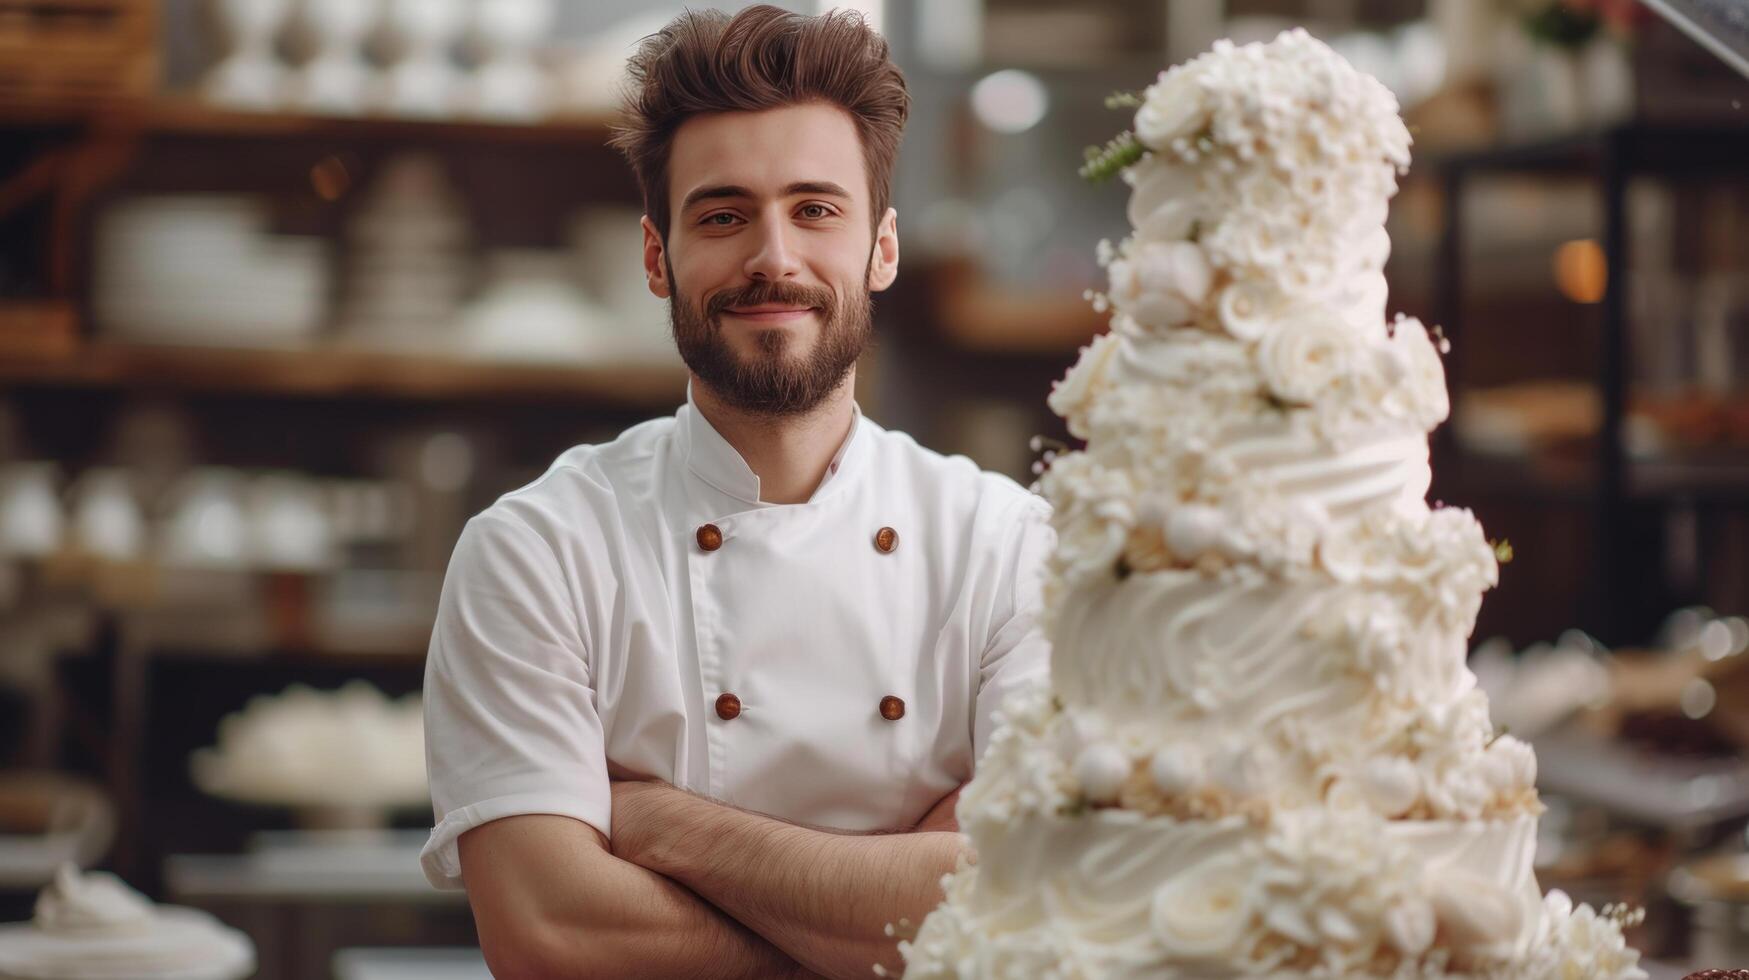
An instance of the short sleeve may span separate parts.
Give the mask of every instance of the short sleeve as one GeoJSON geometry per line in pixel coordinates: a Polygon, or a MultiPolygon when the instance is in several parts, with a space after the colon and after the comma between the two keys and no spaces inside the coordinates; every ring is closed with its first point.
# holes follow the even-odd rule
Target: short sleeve
{"type": "Polygon", "coordinates": [[[1049,646],[1040,626],[1046,561],[1055,545],[1055,533],[1050,524],[1050,506],[1043,498],[1029,494],[1014,506],[1019,513],[1002,525],[1009,530],[1004,540],[1002,558],[1004,564],[1002,586],[1008,598],[1007,613],[994,624],[991,639],[982,656],[973,732],[974,759],[980,758],[994,729],[994,714],[1014,691],[1048,680],[1049,646]]]}
{"type": "Polygon", "coordinates": [[[435,824],[421,857],[422,869],[435,888],[462,888],[457,839],[466,831],[506,816],[536,813],[572,816],[608,835],[611,803],[602,729],[591,684],[588,637],[551,544],[517,518],[486,512],[469,521],[450,557],[427,658],[424,686],[424,724],[427,766],[435,824]]]}

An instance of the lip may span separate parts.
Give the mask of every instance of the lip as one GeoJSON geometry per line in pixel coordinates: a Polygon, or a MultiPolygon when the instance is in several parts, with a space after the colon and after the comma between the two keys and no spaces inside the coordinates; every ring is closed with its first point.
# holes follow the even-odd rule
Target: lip
{"type": "Polygon", "coordinates": [[[757,323],[778,323],[801,319],[811,315],[816,311],[812,307],[794,308],[760,308],[754,307],[741,312],[731,309],[724,310],[722,314],[757,323]]]}

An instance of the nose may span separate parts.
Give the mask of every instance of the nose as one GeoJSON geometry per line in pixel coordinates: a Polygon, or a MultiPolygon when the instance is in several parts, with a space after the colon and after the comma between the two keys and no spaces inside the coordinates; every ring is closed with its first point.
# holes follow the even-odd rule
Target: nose
{"type": "Polygon", "coordinates": [[[755,247],[744,266],[744,273],[749,279],[780,280],[796,277],[801,271],[801,259],[792,237],[793,231],[781,218],[762,221],[755,237],[755,247]]]}

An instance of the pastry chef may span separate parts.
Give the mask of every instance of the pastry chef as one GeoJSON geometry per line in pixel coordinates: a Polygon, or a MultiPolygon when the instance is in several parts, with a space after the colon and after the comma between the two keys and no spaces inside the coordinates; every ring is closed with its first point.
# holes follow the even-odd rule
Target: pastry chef
{"type": "Polygon", "coordinates": [[[531,484],[507,494],[468,523],[451,558],[428,656],[425,695],[428,768],[436,822],[421,860],[436,887],[466,887],[489,966],[499,976],[869,976],[874,965],[899,970],[895,937],[940,901],[940,879],[963,856],[952,813],[1007,692],[1044,676],[1047,655],[1036,625],[1044,560],[1052,545],[1048,504],[1012,481],[931,451],[863,416],[853,398],[856,361],[871,339],[872,295],[894,282],[900,253],[889,184],[909,97],[882,39],[851,13],[805,16],[757,5],[735,14],[688,12],[645,40],[631,61],[627,114],[613,142],[629,158],[645,197],[643,260],[651,292],[669,301],[676,343],[691,376],[684,406],[604,444],[573,447],[531,484]]]}

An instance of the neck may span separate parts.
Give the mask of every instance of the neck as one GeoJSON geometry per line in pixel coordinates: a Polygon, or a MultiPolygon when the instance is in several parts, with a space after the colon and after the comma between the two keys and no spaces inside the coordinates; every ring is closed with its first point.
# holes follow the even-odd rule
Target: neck
{"type": "Polygon", "coordinates": [[[695,375],[693,379],[693,402],[704,417],[742,457],[760,481],[760,500],[765,503],[788,504],[807,502],[824,479],[833,458],[848,435],[854,418],[854,367],[844,380],[822,403],[806,414],[776,418],[742,410],[726,404],[695,375]]]}

